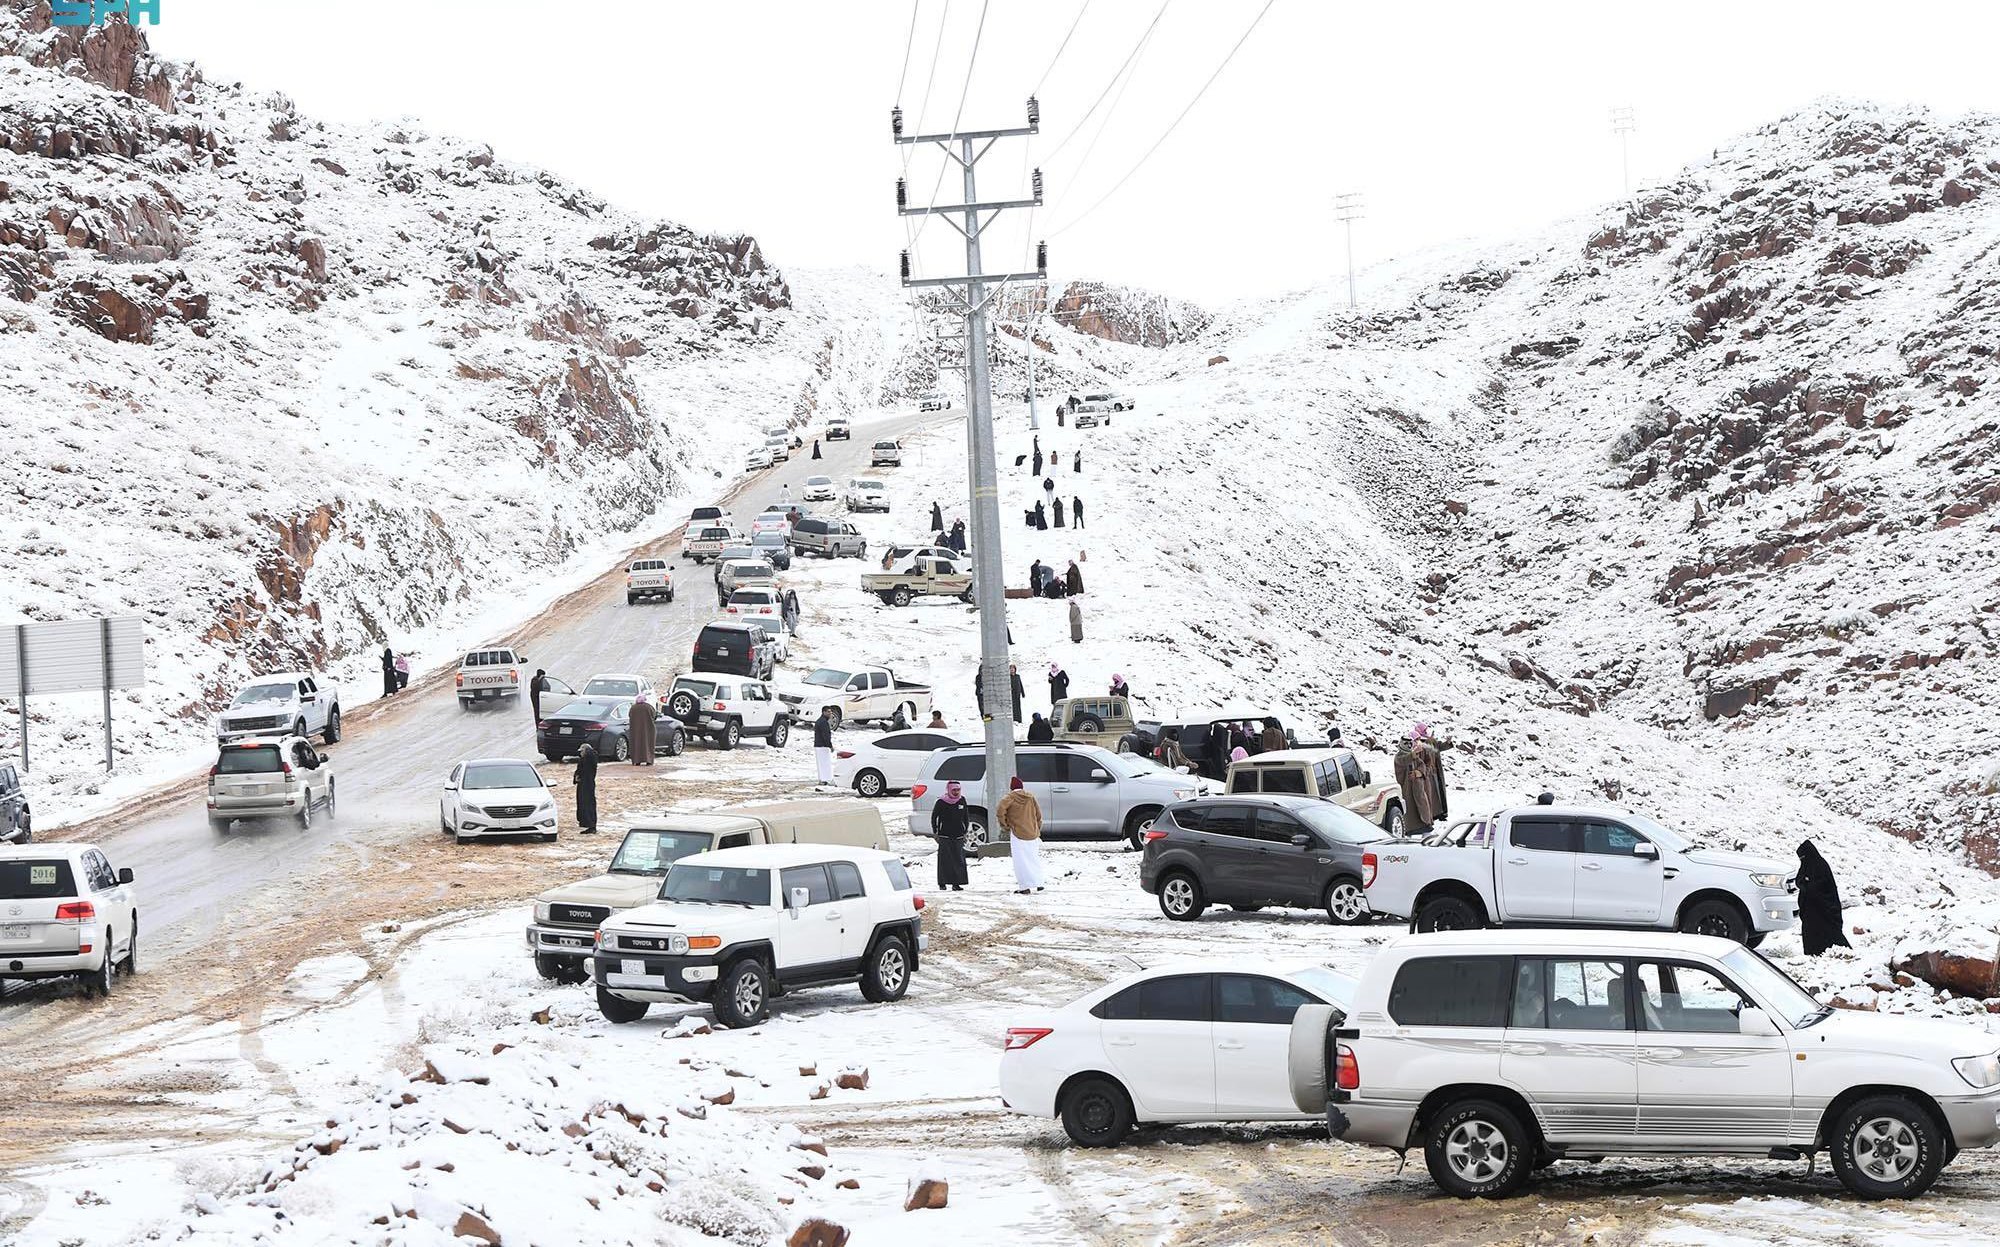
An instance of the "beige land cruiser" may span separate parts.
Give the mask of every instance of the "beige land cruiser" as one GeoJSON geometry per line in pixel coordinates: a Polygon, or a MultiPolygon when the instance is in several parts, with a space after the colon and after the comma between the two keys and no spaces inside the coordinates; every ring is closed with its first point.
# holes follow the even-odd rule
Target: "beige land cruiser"
{"type": "Polygon", "coordinates": [[[1257,755],[1229,764],[1226,783],[1229,793],[1288,794],[1321,797],[1369,819],[1392,835],[1402,835],[1404,821],[1400,789],[1395,782],[1375,782],[1350,749],[1287,749],[1257,755]]]}

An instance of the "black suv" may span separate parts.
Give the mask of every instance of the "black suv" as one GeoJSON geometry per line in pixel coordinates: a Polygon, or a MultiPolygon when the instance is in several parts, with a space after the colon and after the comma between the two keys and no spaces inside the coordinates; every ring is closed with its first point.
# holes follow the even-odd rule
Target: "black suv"
{"type": "Polygon", "coordinates": [[[754,624],[718,621],[704,626],[696,638],[693,653],[692,670],[737,675],[761,680],[769,678],[776,664],[776,645],[764,629],[754,624]]]}
{"type": "Polygon", "coordinates": [[[1272,795],[1200,798],[1166,807],[1145,835],[1140,872],[1141,888],[1158,896],[1162,912],[1171,920],[1194,921],[1209,904],[1225,904],[1242,913],[1270,907],[1323,909],[1334,923],[1355,924],[1369,920],[1362,860],[1364,848],[1388,838],[1381,829],[1360,816],[1324,800],[1303,796],[1272,795]]]}
{"type": "Polygon", "coordinates": [[[28,843],[32,839],[30,807],[16,768],[11,764],[0,763],[0,842],[28,843]]]}

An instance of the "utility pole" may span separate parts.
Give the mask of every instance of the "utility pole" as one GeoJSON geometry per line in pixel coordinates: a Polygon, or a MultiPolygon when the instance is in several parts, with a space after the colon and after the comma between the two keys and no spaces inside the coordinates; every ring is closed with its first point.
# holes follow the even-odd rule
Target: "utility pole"
{"type": "MultiPolygon", "coordinates": [[[[960,231],[965,241],[965,274],[957,277],[913,277],[911,253],[901,253],[901,276],[904,286],[942,288],[957,299],[965,318],[968,468],[975,607],[979,617],[981,652],[979,685],[985,740],[985,790],[993,806],[1016,774],[1008,638],[988,354],[987,306],[1010,282],[1046,279],[1046,243],[1037,245],[1037,272],[984,274],[981,257],[981,235],[1006,209],[1039,207],[1043,200],[1042,173],[1035,169],[1031,198],[981,202],[976,189],[976,165],[998,140],[1039,134],[1039,104],[1030,96],[1025,127],[905,135],[901,107],[892,110],[892,132],[897,145],[932,143],[962,168],[963,201],[956,204],[911,206],[904,179],[897,182],[899,215],[936,215],[960,231]]],[[[988,844],[1002,843],[997,825],[989,821],[988,844]]]]}
{"type": "Polygon", "coordinates": [[[1629,153],[1629,136],[1636,128],[1635,110],[1632,105],[1612,107],[1611,112],[1612,131],[1621,139],[1621,167],[1623,192],[1626,197],[1630,198],[1629,153]]]}
{"type": "Polygon", "coordinates": [[[1353,223],[1364,215],[1361,192],[1346,192],[1336,196],[1335,203],[1336,217],[1345,225],[1348,307],[1353,310],[1357,305],[1352,245],[1353,223]]]}

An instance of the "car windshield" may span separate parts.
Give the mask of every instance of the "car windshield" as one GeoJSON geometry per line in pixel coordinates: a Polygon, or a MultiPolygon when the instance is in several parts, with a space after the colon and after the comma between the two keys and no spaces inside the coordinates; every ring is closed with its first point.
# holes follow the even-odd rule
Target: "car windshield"
{"type": "Polygon", "coordinates": [[[69,861],[61,859],[15,859],[0,862],[0,900],[34,900],[72,897],[77,894],[69,861]]]}
{"type": "Polygon", "coordinates": [[[747,559],[757,553],[751,545],[739,545],[724,548],[719,557],[725,562],[735,559],[747,559]]]}
{"type": "Polygon", "coordinates": [[[1630,826],[1664,849],[1683,852],[1692,847],[1690,842],[1679,834],[1648,818],[1640,815],[1620,815],[1630,826]]]}
{"type": "Polygon", "coordinates": [[[782,535],[767,530],[756,535],[753,541],[753,547],[757,550],[764,550],[783,547],[784,541],[782,535]]]}
{"type": "Polygon", "coordinates": [[[216,772],[223,775],[280,772],[284,766],[277,745],[252,745],[248,746],[228,746],[221,751],[216,766],[216,772]]]}
{"type": "Polygon", "coordinates": [[[1795,1028],[1812,1025],[1829,1014],[1831,1009],[1821,1005],[1785,973],[1751,949],[1739,947],[1722,956],[1722,963],[1736,979],[1776,1015],[1785,1019],[1795,1028]]]}
{"type": "Polygon", "coordinates": [[[884,483],[878,480],[857,480],[854,487],[862,491],[881,492],[884,488],[884,483]]]}
{"type": "Polygon", "coordinates": [[[844,688],[850,677],[849,673],[841,670],[823,668],[816,670],[803,681],[808,685],[838,689],[844,688]]]}
{"type": "Polygon", "coordinates": [[[1367,843],[1386,838],[1386,834],[1378,826],[1361,816],[1339,806],[1326,804],[1297,807],[1292,812],[1314,830],[1338,842],[1354,844],[1367,843]]]}
{"type": "Polygon", "coordinates": [[[772,566],[764,561],[744,560],[733,565],[731,570],[734,577],[739,580],[750,579],[770,579],[774,574],[772,566]]]}
{"type": "Polygon", "coordinates": [[[1120,754],[1115,756],[1113,767],[1124,778],[1136,778],[1153,775],[1167,775],[1179,778],[1185,778],[1181,773],[1161,765],[1150,758],[1137,754],[1120,754]]]}
{"type": "Polygon", "coordinates": [[[533,788],[542,786],[539,775],[532,766],[524,762],[507,762],[503,763],[468,765],[461,784],[464,790],[483,790],[533,788]]]}
{"type": "Polygon", "coordinates": [[[1300,984],[1306,987],[1327,1003],[1337,1006],[1344,1013],[1350,1009],[1357,984],[1355,979],[1320,966],[1309,966],[1290,971],[1290,976],[1300,984]]]}
{"type": "Polygon", "coordinates": [[[296,685],[290,682],[253,685],[243,690],[235,698],[233,705],[246,705],[269,702],[286,702],[292,700],[297,690],[296,685]]]}
{"type": "Polygon", "coordinates": [[[807,478],[807,485],[831,485],[832,481],[830,477],[822,476],[814,476],[807,478]]]}
{"type": "Polygon", "coordinates": [[[692,854],[706,851],[712,846],[710,834],[701,832],[664,830],[632,830],[627,833],[610,866],[610,873],[663,875],[673,863],[692,854]]]}
{"type": "Polygon", "coordinates": [[[730,599],[732,605],[768,605],[774,601],[774,596],[771,590],[757,589],[741,589],[733,593],[730,599]]]}
{"type": "Polygon", "coordinates": [[[640,690],[640,683],[636,679],[613,677],[599,677],[589,680],[581,691],[582,696],[611,697],[636,697],[640,690]]]}
{"type": "Polygon", "coordinates": [[[771,903],[771,872],[766,869],[696,866],[676,863],[669,871],[659,894],[661,900],[689,903],[742,905],[748,907],[768,907],[771,903]]]}

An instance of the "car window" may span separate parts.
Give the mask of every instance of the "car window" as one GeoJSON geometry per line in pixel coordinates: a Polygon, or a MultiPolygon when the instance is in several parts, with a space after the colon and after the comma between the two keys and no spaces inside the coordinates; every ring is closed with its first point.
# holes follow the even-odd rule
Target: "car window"
{"type": "Polygon", "coordinates": [[[1305,770],[1296,765],[1288,764],[1279,767],[1262,768],[1263,792],[1294,795],[1308,795],[1305,770]]]}
{"type": "Polygon", "coordinates": [[[284,764],[277,745],[228,746],[221,751],[215,769],[217,774],[226,775],[260,773],[274,773],[282,771],[284,764]]]}
{"type": "Polygon", "coordinates": [[[963,782],[984,779],[984,758],[982,753],[967,753],[944,759],[938,767],[934,777],[940,782],[954,780],[963,782]]]}
{"type": "Polygon", "coordinates": [[[750,833],[737,833],[723,836],[717,846],[719,848],[747,847],[750,843],[750,833]]]}
{"type": "MultiPolygon", "coordinates": [[[[1254,836],[1261,841],[1289,846],[1294,835],[1307,834],[1305,826],[1289,814],[1282,811],[1267,809],[1260,809],[1255,812],[1254,836]]],[[[1317,845],[1317,838],[1312,838],[1313,843],[1317,845]]]]}
{"type": "Polygon", "coordinates": [[[1597,959],[1521,958],[1515,968],[1515,989],[1510,1025],[1519,1028],[1570,1030],[1620,1031],[1628,1029],[1625,969],[1624,962],[1597,959]]]}
{"type": "Polygon", "coordinates": [[[1511,957],[1422,957],[1406,962],[1398,971],[1390,991],[1387,1012],[1401,1026],[1503,1027],[1507,1024],[1513,970],[1511,957]]]}
{"type": "Polygon", "coordinates": [[[62,858],[16,858],[0,861],[0,900],[33,900],[72,897],[78,893],[70,863],[62,858]]]}
{"type": "Polygon", "coordinates": [[[897,891],[907,891],[912,889],[912,883],[903,862],[893,859],[882,859],[882,865],[892,888],[897,891]]]}
{"type": "Polygon", "coordinates": [[[1334,797],[1341,789],[1337,765],[1329,760],[1313,764],[1314,787],[1318,796],[1325,797],[1334,797]]]}
{"type": "Polygon", "coordinates": [[[1062,782],[1063,772],[1061,768],[1063,759],[1059,756],[1048,752],[1023,752],[1017,753],[1016,764],[1018,773],[1024,784],[1033,783],[1051,783],[1062,782]]]}
{"type": "Polygon", "coordinates": [[[1257,793],[1260,789],[1261,773],[1253,768],[1237,768],[1230,776],[1229,791],[1233,793],[1257,793]]]}
{"type": "Polygon", "coordinates": [[[1248,975],[1221,974],[1215,976],[1215,1022],[1289,1026],[1300,1005],[1321,1002],[1301,988],[1268,977],[1248,975]]]}
{"type": "Polygon", "coordinates": [[[1645,839],[1631,829],[1615,823],[1591,821],[1584,821],[1579,824],[1581,831],[1582,852],[1586,854],[1628,857],[1633,856],[1636,845],[1645,839]]]}
{"type": "Polygon", "coordinates": [[[848,691],[864,691],[867,686],[866,673],[854,675],[845,686],[848,691]]]}
{"type": "Polygon", "coordinates": [[[843,900],[863,897],[864,890],[858,867],[851,862],[834,862],[828,864],[827,868],[831,876],[835,899],[843,900]]]}
{"type": "Polygon", "coordinates": [[[1739,1010],[1750,1002],[1716,971],[1683,963],[1641,963],[1636,970],[1640,995],[1640,1028],[1646,1031],[1739,1034],[1739,1010]]]}
{"type": "Polygon", "coordinates": [[[1054,759],[1061,764],[1060,774],[1067,783],[1103,784],[1111,782],[1110,772],[1101,761],[1088,755],[1074,754],[1063,754],[1054,759]]]}
{"type": "Polygon", "coordinates": [[[1092,1012],[1107,1020],[1182,1021],[1206,1022],[1210,1019],[1210,976],[1204,974],[1159,977],[1138,983],[1099,1004],[1092,1012]]]}
{"type": "Polygon", "coordinates": [[[1362,769],[1357,759],[1352,754],[1342,755],[1339,761],[1341,773],[1345,786],[1356,786],[1364,783],[1362,769]]]}
{"type": "Polygon", "coordinates": [[[1246,806],[1234,805],[1206,806],[1202,829],[1205,833],[1247,839],[1252,837],[1251,809],[1246,806]]]}
{"type": "Polygon", "coordinates": [[[1519,848],[1550,852],[1576,852],[1571,823],[1560,820],[1532,819],[1518,819],[1513,822],[1510,833],[1512,845],[1519,848]]]}
{"type": "Polygon", "coordinates": [[[1174,823],[1188,831],[1201,831],[1205,829],[1208,807],[1189,805],[1172,808],[1169,812],[1174,823]]]}
{"type": "Polygon", "coordinates": [[[833,895],[825,866],[820,863],[806,866],[787,868],[781,872],[781,898],[788,902],[794,888],[805,887],[809,892],[809,905],[829,903],[833,895]]]}
{"type": "Polygon", "coordinates": [[[869,673],[869,682],[872,688],[883,689],[890,687],[890,676],[885,672],[878,671],[869,673]]]}

